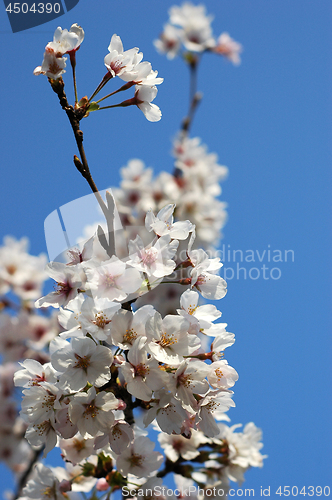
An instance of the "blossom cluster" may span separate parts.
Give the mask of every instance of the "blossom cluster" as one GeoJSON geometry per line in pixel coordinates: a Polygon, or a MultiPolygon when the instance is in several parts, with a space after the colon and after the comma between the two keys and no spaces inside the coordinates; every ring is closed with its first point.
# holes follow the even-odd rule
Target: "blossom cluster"
{"type": "Polygon", "coordinates": [[[47,349],[49,342],[59,334],[60,328],[55,314],[38,315],[33,303],[41,294],[47,275],[45,271],[45,267],[47,260],[46,255],[34,256],[28,253],[28,241],[25,237],[18,241],[8,235],[4,240],[4,244],[0,248],[0,350],[1,356],[0,377],[1,413],[0,424],[0,459],[18,476],[25,472],[34,453],[24,438],[27,427],[26,423],[18,415],[18,405],[13,378],[14,374],[20,367],[19,362],[26,358],[30,358],[37,364],[49,362],[49,356],[47,349]]]}
{"type": "MultiPolygon", "coordinates": [[[[91,98],[83,98],[76,106],[82,106],[87,112],[102,109],[98,103],[119,91],[126,90],[135,84],[135,92],[134,97],[111,107],[136,105],[150,122],[159,121],[161,117],[161,112],[158,106],[152,103],[157,94],[157,86],[163,82],[163,78],[157,77],[158,72],[153,70],[150,62],[142,61],[143,55],[137,47],[124,51],[121,39],[118,35],[114,34],[108,48],[109,53],[104,57],[104,63],[108,71],[104,77],[91,98]],[[117,77],[128,83],[121,88],[96,102],[92,100],[111,78],[117,77]]],[[[69,54],[72,67],[74,72],[76,64],[76,53],[84,39],[84,30],[77,24],[73,24],[69,31],[60,27],[55,30],[53,41],[46,44],[43,63],[34,70],[35,75],[45,74],[51,80],[59,80],[65,72],[66,60],[65,54],[69,54]]]]}
{"type": "Polygon", "coordinates": [[[231,38],[227,32],[222,32],[216,40],[214,36],[211,25],[214,17],[206,14],[206,10],[204,5],[194,5],[189,2],[185,2],[182,6],[174,6],[169,9],[169,22],[165,24],[164,29],[159,38],[154,43],[157,50],[161,53],[166,54],[169,59],[172,59],[180,53],[182,45],[187,51],[200,54],[209,51],[223,56],[236,65],[240,64],[240,54],[242,51],[242,45],[231,38]]]}

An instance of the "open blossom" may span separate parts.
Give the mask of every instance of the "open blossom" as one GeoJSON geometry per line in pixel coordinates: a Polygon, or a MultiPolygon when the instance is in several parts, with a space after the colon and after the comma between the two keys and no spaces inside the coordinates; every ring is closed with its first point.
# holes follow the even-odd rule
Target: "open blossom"
{"type": "MultiPolygon", "coordinates": [[[[217,327],[212,322],[219,318],[221,314],[213,304],[205,304],[198,307],[199,294],[195,291],[191,290],[187,290],[180,296],[180,301],[181,309],[177,310],[178,314],[185,318],[190,324],[189,333],[196,334],[200,332],[206,333],[208,335],[211,328],[215,330],[213,327],[217,327]]],[[[226,324],[222,324],[222,328],[228,325],[226,324]]],[[[218,332],[221,325],[218,323],[218,332]]],[[[217,335],[215,332],[213,336],[217,335]]]]}
{"type": "Polygon", "coordinates": [[[170,22],[173,24],[182,28],[181,39],[186,49],[195,52],[201,52],[213,46],[215,43],[212,32],[211,23],[213,19],[213,16],[207,16],[205,6],[203,5],[194,5],[189,2],[185,2],[182,6],[173,6],[170,10],[170,22]]]}
{"type": "Polygon", "coordinates": [[[29,480],[27,484],[22,491],[24,498],[30,499],[47,500],[59,500],[67,498],[61,493],[60,484],[58,480],[54,475],[51,470],[40,463],[37,463],[34,469],[34,473],[33,478],[29,480]]]}
{"type": "Polygon", "coordinates": [[[113,344],[125,350],[130,349],[133,345],[136,339],[145,335],[145,325],[148,318],[153,317],[155,313],[154,309],[150,304],[145,306],[141,307],[135,312],[127,311],[123,309],[119,310],[114,316],[111,323],[111,336],[107,339],[108,343],[113,344]]]}
{"type": "Polygon", "coordinates": [[[134,99],[137,106],[144,114],[148,121],[155,122],[160,120],[162,115],[160,108],[156,105],[152,103],[156,96],[158,91],[155,86],[140,85],[136,85],[135,90],[135,95],[134,99]]]}
{"type": "Polygon", "coordinates": [[[198,412],[196,416],[196,422],[199,428],[206,436],[211,437],[218,435],[219,431],[215,418],[224,419],[224,413],[231,407],[235,406],[235,402],[231,399],[233,392],[228,390],[221,389],[216,391],[211,391],[198,402],[198,412]]]}
{"type": "Polygon", "coordinates": [[[228,33],[224,32],[219,37],[215,46],[211,50],[216,53],[222,55],[228,59],[236,65],[239,65],[241,61],[240,56],[241,51],[242,53],[242,45],[231,38],[228,33]]]}
{"type": "Polygon", "coordinates": [[[56,80],[60,78],[63,73],[65,73],[66,61],[67,58],[63,57],[57,57],[55,51],[50,47],[46,47],[44,55],[44,59],[42,65],[35,68],[34,75],[38,75],[43,74],[52,79],[56,80]]]}
{"type": "Polygon", "coordinates": [[[189,220],[185,221],[178,221],[174,222],[173,212],[175,208],[175,204],[169,204],[160,210],[156,217],[150,209],[147,214],[145,220],[145,225],[148,231],[154,231],[156,235],[163,236],[167,234],[173,239],[181,240],[185,240],[188,236],[190,232],[194,229],[194,226],[189,220]]]}
{"type": "Polygon", "coordinates": [[[74,465],[93,454],[94,446],[94,438],[84,438],[80,433],[76,433],[72,438],[66,439],[60,439],[59,446],[67,461],[68,460],[74,465]]]}
{"type": "Polygon", "coordinates": [[[84,39],[84,30],[76,23],[71,26],[69,31],[66,29],[62,30],[59,26],[55,31],[53,41],[48,43],[47,47],[49,47],[55,51],[56,57],[60,57],[65,54],[74,51],[78,50],[80,46],[84,39]]]}
{"type": "Polygon", "coordinates": [[[213,362],[208,368],[207,378],[211,387],[216,388],[228,388],[233,386],[238,379],[238,375],[235,369],[229,365],[226,360],[218,360],[220,361],[213,362]]]}
{"type": "Polygon", "coordinates": [[[108,337],[112,319],[115,313],[121,308],[121,303],[113,302],[106,298],[93,299],[90,297],[85,297],[81,294],[72,300],[69,306],[65,309],[61,309],[58,319],[60,324],[67,330],[59,335],[63,338],[76,337],[82,337],[89,333],[93,338],[99,341],[104,341],[108,337]]]}
{"type": "Polygon", "coordinates": [[[137,237],[129,242],[129,251],[130,259],[127,263],[141,271],[146,273],[148,277],[159,278],[169,275],[174,271],[176,264],[172,259],[174,257],[179,244],[180,243],[176,240],[171,241],[170,235],[165,235],[161,237],[152,245],[144,246],[143,241],[138,234],[137,237]]]}
{"type": "Polygon", "coordinates": [[[47,274],[57,282],[57,286],[56,290],[43,297],[36,301],[35,307],[39,308],[41,307],[52,306],[56,308],[64,306],[77,296],[79,288],[82,284],[82,279],[80,274],[75,267],[68,267],[64,264],[57,262],[52,262],[47,265],[47,274]]]}
{"type": "Polygon", "coordinates": [[[202,432],[193,430],[190,438],[187,438],[182,435],[171,435],[159,434],[158,440],[164,451],[167,458],[173,462],[176,462],[180,456],[186,460],[191,460],[195,458],[199,455],[198,447],[202,444],[209,442],[209,439],[205,437],[202,432]]]}
{"type": "Polygon", "coordinates": [[[119,406],[119,400],[111,393],[102,391],[97,394],[95,388],[91,387],[87,393],[77,393],[71,401],[69,407],[69,416],[71,421],[77,425],[79,431],[83,437],[94,437],[101,431],[107,432],[108,429],[113,425],[115,418],[112,410],[116,410],[119,406]]]}
{"type": "Polygon", "coordinates": [[[72,391],[77,391],[83,388],[89,383],[98,387],[102,386],[111,378],[110,367],[113,361],[113,356],[111,350],[101,345],[97,345],[92,339],[87,337],[83,338],[72,338],[71,343],[63,340],[63,347],[53,351],[51,358],[52,366],[61,373],[59,382],[62,387],[69,387],[72,391]]]}
{"type": "Polygon", "coordinates": [[[123,476],[127,476],[129,472],[139,477],[149,477],[154,471],[158,470],[163,460],[163,456],[158,452],[153,451],[155,444],[146,437],[142,436],[136,438],[134,442],[117,458],[117,467],[123,476]]]}
{"type": "Polygon", "coordinates": [[[164,27],[163,31],[157,40],[154,40],[154,44],[158,52],[166,55],[168,59],[173,59],[178,53],[180,49],[181,43],[181,34],[182,34],[181,30],[168,23],[164,27]]]}
{"type": "Polygon", "coordinates": [[[128,423],[123,420],[117,420],[108,432],[95,438],[95,442],[94,446],[95,450],[101,449],[108,445],[108,444],[115,453],[120,455],[130,444],[134,439],[134,432],[132,427],[128,423]]]}
{"type": "Polygon", "coordinates": [[[160,428],[160,429],[168,434],[180,434],[182,431],[182,426],[183,422],[187,417],[187,413],[183,407],[182,402],[176,399],[164,389],[160,390],[155,392],[153,400],[150,404],[150,408],[144,417],[143,422],[146,428],[155,418],[160,428]]]}
{"type": "Polygon", "coordinates": [[[56,382],[55,370],[53,368],[50,363],[42,365],[37,361],[32,359],[28,359],[19,364],[24,368],[17,371],[14,375],[14,380],[15,386],[30,387],[38,385],[42,382],[49,382],[52,384],[56,382]]]}
{"type": "Polygon", "coordinates": [[[185,319],[175,315],[168,315],[163,318],[157,311],[154,317],[149,319],[146,324],[146,333],[148,340],[149,350],[155,359],[173,366],[179,366],[183,360],[183,356],[187,356],[193,353],[200,345],[200,341],[197,336],[188,334],[189,323],[185,319]]]}
{"type": "Polygon", "coordinates": [[[119,301],[126,299],[129,293],[133,293],[139,289],[143,281],[139,271],[133,268],[128,268],[125,263],[113,255],[110,260],[103,262],[100,266],[98,262],[94,268],[90,263],[91,267],[85,269],[88,279],[88,284],[94,297],[99,298],[106,298],[119,301]]]}
{"type": "Polygon", "coordinates": [[[139,64],[143,57],[143,54],[138,52],[140,50],[136,47],[126,51],[123,50],[123,45],[121,39],[118,35],[114,34],[112,37],[109,47],[108,46],[109,54],[105,55],[104,62],[106,67],[113,77],[118,76],[127,81],[131,81],[126,78],[127,73],[133,70],[137,64],[139,64]]]}
{"type": "Polygon", "coordinates": [[[204,394],[208,391],[209,387],[208,383],[205,379],[208,371],[208,367],[204,362],[197,360],[191,360],[185,359],[177,369],[170,382],[170,389],[177,398],[182,402],[184,407],[191,412],[196,410],[197,406],[197,401],[194,396],[194,394],[204,394]]]}
{"type": "Polygon", "coordinates": [[[144,401],[148,401],[152,398],[152,391],[161,389],[167,382],[168,378],[168,374],[160,370],[158,362],[152,358],[148,358],[146,342],[146,337],[138,337],[135,341],[128,354],[128,362],[122,363],[119,369],[127,384],[127,389],[130,394],[144,401]]]}

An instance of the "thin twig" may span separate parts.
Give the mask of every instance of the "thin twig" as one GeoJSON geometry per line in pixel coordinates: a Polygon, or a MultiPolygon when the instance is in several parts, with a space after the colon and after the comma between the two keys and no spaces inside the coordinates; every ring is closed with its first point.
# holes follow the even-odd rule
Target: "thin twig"
{"type": "Polygon", "coordinates": [[[27,481],[27,480],[31,473],[34,466],[38,460],[40,455],[45,447],[40,448],[42,449],[35,450],[32,458],[27,468],[24,473],[20,479],[18,487],[16,496],[15,496],[14,500],[17,500],[21,495],[23,489],[27,481]]]}

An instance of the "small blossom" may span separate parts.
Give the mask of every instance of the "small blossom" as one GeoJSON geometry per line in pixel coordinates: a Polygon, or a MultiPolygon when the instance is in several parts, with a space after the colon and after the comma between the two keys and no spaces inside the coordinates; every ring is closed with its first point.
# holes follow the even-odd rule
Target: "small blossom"
{"type": "Polygon", "coordinates": [[[224,32],[219,37],[215,46],[211,50],[216,53],[222,55],[231,61],[235,65],[239,65],[241,62],[240,55],[239,55],[242,51],[242,45],[231,38],[228,33],[224,32]]]}
{"type": "Polygon", "coordinates": [[[66,61],[67,58],[61,57],[57,57],[56,54],[52,48],[47,46],[45,50],[43,62],[41,66],[36,67],[34,71],[34,75],[38,75],[43,74],[52,79],[56,80],[60,78],[63,73],[65,73],[66,61]]]}
{"type": "Polygon", "coordinates": [[[135,95],[134,99],[137,106],[144,114],[148,121],[153,122],[160,121],[162,114],[160,108],[156,105],[152,103],[156,96],[158,91],[156,87],[154,86],[140,85],[136,85],[135,90],[135,95]]]}
{"type": "Polygon", "coordinates": [[[77,393],[69,405],[69,416],[72,422],[77,425],[79,431],[83,437],[93,437],[97,435],[100,430],[105,432],[113,425],[115,418],[112,410],[116,410],[119,406],[119,402],[113,394],[102,391],[97,394],[95,388],[91,387],[87,393],[77,393]]]}
{"type": "Polygon", "coordinates": [[[127,476],[129,472],[138,477],[148,477],[159,468],[163,460],[163,456],[158,452],[153,452],[155,444],[147,438],[143,436],[136,438],[133,444],[122,453],[117,459],[117,467],[122,475],[127,476]]]}
{"type": "Polygon", "coordinates": [[[72,391],[77,391],[83,388],[89,383],[98,387],[102,386],[111,378],[110,367],[113,361],[113,356],[110,349],[101,345],[97,345],[92,339],[87,337],[83,338],[73,338],[70,345],[67,341],[65,347],[53,351],[51,358],[52,366],[58,371],[62,373],[59,378],[59,382],[62,387],[69,387],[72,391]]]}
{"type": "Polygon", "coordinates": [[[48,43],[47,47],[51,48],[56,53],[56,57],[60,57],[67,53],[78,50],[80,46],[84,39],[84,30],[76,23],[71,26],[69,31],[66,29],[62,30],[59,26],[55,31],[53,41],[48,43]]]}
{"type": "Polygon", "coordinates": [[[180,49],[181,43],[181,34],[182,34],[181,30],[175,27],[170,24],[166,24],[163,31],[158,39],[154,40],[154,44],[158,52],[166,55],[168,59],[172,59],[177,56],[180,49]]]}

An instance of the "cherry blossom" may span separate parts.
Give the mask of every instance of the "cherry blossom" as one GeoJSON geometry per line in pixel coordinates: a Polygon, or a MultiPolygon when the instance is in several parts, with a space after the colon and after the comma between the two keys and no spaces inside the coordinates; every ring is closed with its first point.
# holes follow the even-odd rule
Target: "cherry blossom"
{"type": "Polygon", "coordinates": [[[41,74],[45,75],[49,78],[56,80],[60,78],[63,73],[65,73],[66,62],[67,58],[63,57],[57,57],[55,51],[50,47],[46,47],[43,61],[41,66],[36,67],[33,73],[37,76],[41,74]]]}
{"type": "Polygon", "coordinates": [[[166,55],[168,59],[173,59],[178,53],[180,49],[181,43],[181,39],[182,31],[179,29],[168,23],[164,27],[163,31],[158,39],[154,40],[154,44],[159,53],[167,54],[166,55]]]}
{"type": "Polygon", "coordinates": [[[163,456],[158,452],[153,451],[155,444],[147,438],[142,436],[136,438],[129,448],[126,449],[117,459],[117,466],[122,475],[126,476],[130,472],[139,477],[148,477],[159,468],[163,460],[163,456]]]}
{"type": "Polygon", "coordinates": [[[112,410],[116,410],[119,406],[119,402],[112,393],[107,393],[102,391],[97,394],[95,388],[91,387],[87,393],[77,393],[69,405],[69,416],[72,422],[77,425],[79,431],[83,437],[93,437],[97,435],[100,430],[108,431],[106,430],[113,425],[115,418],[112,410]]]}
{"type": "Polygon", "coordinates": [[[71,26],[69,31],[66,29],[62,30],[59,26],[55,31],[53,41],[48,43],[47,47],[52,49],[55,53],[58,58],[62,56],[67,53],[78,50],[80,46],[84,39],[84,32],[82,28],[76,23],[71,26]]]}
{"type": "Polygon", "coordinates": [[[68,267],[64,264],[57,262],[52,262],[47,265],[47,274],[57,282],[57,287],[55,291],[36,301],[35,306],[36,308],[51,306],[56,308],[67,305],[78,293],[79,288],[82,283],[82,279],[77,269],[73,267],[68,267]]]}
{"type": "Polygon", "coordinates": [[[175,204],[169,204],[159,211],[156,217],[150,210],[146,215],[145,224],[146,228],[151,232],[153,230],[157,236],[163,236],[168,234],[172,239],[183,240],[187,238],[189,234],[194,228],[193,224],[189,221],[180,221],[174,222],[173,213],[175,209],[175,204]]]}
{"type": "Polygon", "coordinates": [[[100,265],[93,267],[86,268],[86,272],[88,280],[88,285],[92,293],[95,298],[106,298],[110,300],[115,300],[120,301],[126,299],[129,293],[136,292],[140,287],[143,281],[141,275],[136,269],[127,267],[126,264],[115,256],[113,256],[110,260],[104,262],[100,265]]]}
{"type": "Polygon", "coordinates": [[[148,358],[147,354],[146,337],[138,337],[135,341],[128,354],[128,362],[122,363],[119,369],[127,384],[127,388],[128,392],[137,398],[148,402],[152,396],[152,391],[160,389],[167,383],[168,378],[168,374],[160,370],[157,360],[152,358],[148,358]]]}
{"type": "Polygon", "coordinates": [[[123,45],[121,39],[118,35],[114,34],[112,37],[109,47],[108,46],[109,54],[105,55],[104,62],[106,67],[113,77],[118,76],[127,81],[131,81],[127,79],[127,73],[130,72],[139,64],[143,57],[143,54],[138,52],[139,50],[137,47],[123,52],[123,45]]]}
{"type": "Polygon", "coordinates": [[[85,338],[72,338],[71,343],[66,342],[65,346],[52,352],[51,360],[52,365],[61,375],[59,379],[60,386],[75,391],[82,389],[89,383],[98,387],[104,385],[111,377],[110,366],[113,361],[113,356],[111,351],[106,347],[97,344],[91,339],[87,337],[85,338]]]}
{"type": "Polygon", "coordinates": [[[234,65],[239,65],[241,61],[239,54],[242,52],[242,45],[231,38],[228,33],[224,32],[218,37],[216,45],[210,50],[216,53],[222,55],[231,61],[234,65]]]}

